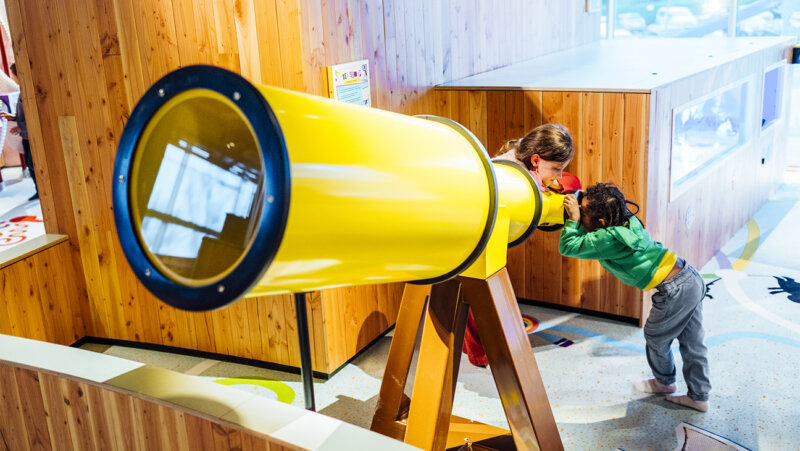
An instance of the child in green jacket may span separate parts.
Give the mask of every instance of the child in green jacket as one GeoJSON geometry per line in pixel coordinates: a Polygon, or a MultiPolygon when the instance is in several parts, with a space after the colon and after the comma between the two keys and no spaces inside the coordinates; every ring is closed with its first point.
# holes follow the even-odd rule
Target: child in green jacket
{"type": "Polygon", "coordinates": [[[644,328],[647,360],[655,378],[635,383],[636,389],[647,393],[666,394],[669,401],[704,412],[709,408],[708,397],[710,389],[707,349],[703,343],[704,333],[702,325],[702,301],[705,296],[705,285],[702,278],[694,268],[660,243],[652,239],[639,220],[626,206],[630,203],[614,184],[599,183],[589,187],[582,193],[580,203],[574,196],[566,196],[564,204],[568,217],[561,233],[559,249],[563,256],[598,260],[605,269],[624,283],[645,290],[654,288],[658,291],[652,296],[652,308],[644,328]],[[678,340],[683,361],[683,373],[689,393],[684,396],[669,396],[676,391],[676,372],[671,346],[674,339],[678,340]]]}

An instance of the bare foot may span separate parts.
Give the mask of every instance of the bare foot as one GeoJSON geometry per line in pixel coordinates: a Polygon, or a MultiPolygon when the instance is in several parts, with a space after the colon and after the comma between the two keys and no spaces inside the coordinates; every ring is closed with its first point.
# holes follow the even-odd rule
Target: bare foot
{"type": "Polygon", "coordinates": [[[655,378],[634,383],[634,387],[641,392],[653,394],[670,394],[676,392],[676,384],[664,385],[659,382],[655,378]]]}
{"type": "Polygon", "coordinates": [[[696,401],[685,395],[681,396],[666,396],[666,399],[671,402],[691,408],[697,410],[701,412],[707,412],[709,408],[709,401],[696,401]]]}

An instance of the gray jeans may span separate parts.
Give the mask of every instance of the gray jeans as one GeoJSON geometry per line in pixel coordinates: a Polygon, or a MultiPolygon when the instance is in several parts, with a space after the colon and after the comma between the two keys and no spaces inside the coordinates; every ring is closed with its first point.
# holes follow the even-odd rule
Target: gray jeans
{"type": "Polygon", "coordinates": [[[707,401],[710,389],[709,372],[707,357],[707,349],[703,342],[704,334],[702,323],[702,301],[705,296],[705,285],[703,279],[693,267],[687,263],[683,269],[671,279],[656,286],[657,291],[652,298],[652,309],[644,327],[647,361],[657,381],[668,386],[676,381],[676,370],[671,349],[671,345],[674,339],[678,339],[680,352],[683,360],[683,375],[688,388],[688,396],[695,401],[707,401]]]}

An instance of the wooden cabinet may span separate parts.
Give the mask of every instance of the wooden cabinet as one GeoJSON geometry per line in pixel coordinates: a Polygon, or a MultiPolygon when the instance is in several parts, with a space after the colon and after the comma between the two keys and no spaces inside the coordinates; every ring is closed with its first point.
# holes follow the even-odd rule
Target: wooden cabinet
{"type": "MultiPolygon", "coordinates": [[[[785,63],[792,38],[721,38],[600,41],[437,86],[442,112],[472,129],[492,156],[507,139],[518,138],[542,123],[560,123],[571,129],[577,153],[567,170],[577,175],[585,187],[600,181],[617,183],[628,198],[642,207],[638,215],[652,235],[700,269],[752,215],[779,182],[784,165],[788,100],[782,103],[782,110],[772,125],[762,130],[758,114],[751,114],[742,125],[747,128],[748,138],[725,154],[696,170],[679,192],[670,188],[673,113],[746,81],[750,87],[745,109],[760,111],[765,71],[785,63]]],[[[642,321],[650,310],[641,291],[624,285],[594,262],[561,257],[558,252],[558,233],[537,231],[526,243],[508,251],[508,268],[518,297],[642,321]]],[[[779,96],[789,99],[788,77],[783,77],[779,96]]]]}

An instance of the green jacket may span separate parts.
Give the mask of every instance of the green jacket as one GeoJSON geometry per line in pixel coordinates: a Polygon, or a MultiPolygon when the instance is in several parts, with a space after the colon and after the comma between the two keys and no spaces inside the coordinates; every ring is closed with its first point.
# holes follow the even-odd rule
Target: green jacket
{"type": "Polygon", "coordinates": [[[601,266],[624,283],[645,290],[652,288],[664,280],[675,263],[677,257],[675,253],[664,248],[662,244],[652,239],[639,220],[633,215],[626,226],[615,226],[600,229],[587,233],[581,224],[567,219],[560,235],[559,251],[562,255],[581,259],[598,260],[601,266]]]}

